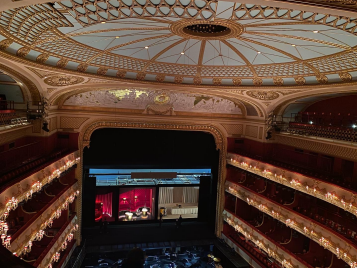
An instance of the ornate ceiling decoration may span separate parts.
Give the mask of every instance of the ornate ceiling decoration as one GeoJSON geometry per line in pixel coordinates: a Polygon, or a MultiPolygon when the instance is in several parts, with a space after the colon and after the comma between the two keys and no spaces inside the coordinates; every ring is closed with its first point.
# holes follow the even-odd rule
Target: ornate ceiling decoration
{"type": "Polygon", "coordinates": [[[84,80],[84,78],[80,77],[71,76],[67,75],[54,75],[56,76],[51,76],[44,79],[44,81],[47,85],[54,86],[68,86],[82,83],[84,80]]]}
{"type": "Polygon", "coordinates": [[[156,90],[126,89],[114,89],[116,90],[94,91],[85,92],[70,96],[64,103],[65,106],[79,106],[94,107],[109,108],[132,109],[136,109],[148,111],[165,111],[165,113],[170,110],[177,112],[210,113],[239,115],[243,114],[242,109],[243,105],[224,98],[206,95],[156,90]]]}
{"type": "Polygon", "coordinates": [[[81,72],[126,79],[167,83],[220,86],[278,86],[314,85],[341,82],[351,82],[357,75],[357,19],[281,8],[218,1],[198,0],[160,0],[156,1],[144,0],[66,0],[53,5],[47,4],[25,7],[2,12],[0,18],[0,48],[28,60],[81,72]]]}

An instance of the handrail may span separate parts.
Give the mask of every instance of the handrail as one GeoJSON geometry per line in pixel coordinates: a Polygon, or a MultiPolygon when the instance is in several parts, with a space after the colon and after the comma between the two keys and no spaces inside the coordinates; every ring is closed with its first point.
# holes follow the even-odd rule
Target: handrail
{"type": "Polygon", "coordinates": [[[226,209],[223,212],[223,220],[233,227],[238,232],[243,234],[246,238],[246,239],[251,241],[261,249],[285,267],[291,268],[296,267],[312,267],[303,260],[286,249],[269,237],[265,235],[259,230],[244,220],[237,217],[231,212],[226,209]],[[290,256],[288,259],[286,255],[290,256]],[[236,225],[235,223],[239,223],[236,225]]]}
{"type": "Polygon", "coordinates": [[[227,163],[231,165],[275,182],[315,197],[338,207],[353,214],[357,215],[357,192],[339,186],[313,177],[307,176],[260,161],[236,154],[228,153],[227,156],[227,163]]]}
{"type": "Polygon", "coordinates": [[[246,187],[226,181],[226,191],[230,193],[256,208],[257,209],[284,223],[289,227],[299,232],[305,236],[316,242],[349,264],[356,261],[355,259],[357,255],[357,246],[349,242],[352,242],[333,230],[329,230],[325,226],[318,222],[294,211],[289,208],[283,207],[278,203],[263,196],[257,193],[253,193],[246,187]],[[342,253],[342,252],[346,245],[349,245],[350,250],[342,253]],[[240,187],[242,191],[239,190],[240,187]]]}

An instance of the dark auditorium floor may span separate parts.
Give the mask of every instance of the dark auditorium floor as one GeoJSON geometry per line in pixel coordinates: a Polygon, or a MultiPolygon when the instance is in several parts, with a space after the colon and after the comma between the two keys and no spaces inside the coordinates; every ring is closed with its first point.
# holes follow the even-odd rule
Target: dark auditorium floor
{"type": "Polygon", "coordinates": [[[106,231],[98,229],[100,227],[85,228],[82,233],[83,237],[86,241],[87,246],[105,245],[128,244],[163,242],[170,241],[183,241],[192,240],[215,239],[214,230],[205,223],[195,222],[183,222],[181,228],[176,228],[175,222],[164,222],[160,228],[158,223],[133,224],[129,225],[109,225],[106,231]]]}
{"type": "Polygon", "coordinates": [[[161,227],[156,223],[113,225],[109,225],[106,231],[102,230],[98,227],[86,228],[82,230],[83,239],[86,240],[86,252],[88,257],[94,254],[101,254],[121,252],[126,252],[135,247],[139,247],[146,251],[154,249],[165,248],[187,247],[209,245],[215,245],[217,253],[222,259],[225,268],[236,267],[250,267],[238,254],[232,254],[231,249],[224,245],[215,237],[213,228],[206,223],[196,222],[183,222],[181,227],[177,228],[174,222],[164,222],[161,227]]]}

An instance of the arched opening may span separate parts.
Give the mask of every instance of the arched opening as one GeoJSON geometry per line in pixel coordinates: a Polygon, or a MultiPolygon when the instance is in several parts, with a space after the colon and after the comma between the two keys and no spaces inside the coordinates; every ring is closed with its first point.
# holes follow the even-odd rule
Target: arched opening
{"type": "MultiPolygon", "coordinates": [[[[133,234],[134,230],[129,225],[134,223],[159,225],[161,212],[164,225],[167,224],[172,227],[182,212],[184,224],[194,226],[183,236],[171,232],[172,239],[181,240],[189,237],[214,237],[216,225],[216,204],[219,176],[219,159],[220,151],[216,149],[215,139],[210,133],[191,131],[110,128],[105,128],[94,131],[90,139],[90,147],[84,149],[83,154],[83,234],[85,238],[92,226],[99,225],[106,220],[112,226],[116,225],[121,226],[118,230],[120,237],[124,233],[133,234]],[[147,209],[146,213],[141,212],[143,207],[147,209]],[[124,212],[131,213],[129,218],[124,212]],[[166,211],[160,210],[164,206],[166,211]],[[168,197],[164,194],[173,196],[168,197]]],[[[148,235],[148,240],[154,238],[148,235]]],[[[146,226],[147,233],[150,227],[146,226]]],[[[102,244],[111,242],[107,241],[102,244]]]]}

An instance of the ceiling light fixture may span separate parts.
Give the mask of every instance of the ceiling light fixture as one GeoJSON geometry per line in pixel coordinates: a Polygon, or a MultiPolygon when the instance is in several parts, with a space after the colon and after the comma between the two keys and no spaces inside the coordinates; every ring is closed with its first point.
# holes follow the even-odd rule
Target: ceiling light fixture
{"type": "Polygon", "coordinates": [[[184,55],[186,53],[182,52],[181,51],[181,55],[184,55]]]}
{"type": "Polygon", "coordinates": [[[259,51],[256,53],[261,54],[261,52],[259,51]]]}
{"type": "Polygon", "coordinates": [[[146,46],[145,45],[145,49],[148,49],[150,47],[146,46]]]}
{"type": "Polygon", "coordinates": [[[318,30],[314,30],[313,33],[318,33],[319,31],[318,30]]]}
{"type": "Polygon", "coordinates": [[[293,44],[292,44],[293,47],[297,46],[293,44]]]}
{"type": "Polygon", "coordinates": [[[117,39],[121,37],[117,36],[115,38],[117,39]]]}
{"type": "Polygon", "coordinates": [[[107,23],[103,21],[104,22],[100,22],[103,24],[107,23]]]}

